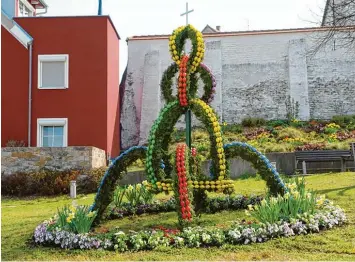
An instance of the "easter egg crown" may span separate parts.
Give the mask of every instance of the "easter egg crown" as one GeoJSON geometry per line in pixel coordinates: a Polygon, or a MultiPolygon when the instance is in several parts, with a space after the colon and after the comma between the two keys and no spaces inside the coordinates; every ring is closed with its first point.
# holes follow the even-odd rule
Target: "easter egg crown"
{"type": "Polygon", "coordinates": [[[146,158],[145,168],[148,181],[145,185],[155,192],[173,191],[175,198],[180,226],[189,225],[194,219],[194,207],[198,204],[194,192],[214,191],[228,193],[233,192],[233,185],[229,177],[229,166],[226,159],[238,156],[252,163],[266,181],[272,194],[285,193],[287,190],[279,175],[267,158],[251,146],[245,143],[236,142],[224,145],[222,132],[217,114],[209,104],[213,99],[215,93],[216,82],[210,70],[202,63],[205,51],[202,33],[197,30],[191,25],[186,25],[175,29],[169,39],[169,49],[173,62],[163,74],[161,82],[162,94],[167,104],[162,108],[150,131],[147,147],[136,146],[129,149],[116,158],[108,169],[101,183],[93,205],[90,209],[98,211],[97,220],[101,218],[107,206],[112,200],[112,195],[117,183],[121,178],[128,165],[139,159],[146,158]],[[196,149],[189,149],[185,143],[178,144],[171,160],[168,148],[174,127],[178,120],[189,108],[205,127],[209,134],[210,142],[210,152],[211,164],[209,177],[201,174],[199,165],[196,159],[196,149]],[[192,47],[190,54],[185,54],[183,51],[186,39],[191,39],[192,47]],[[198,81],[200,77],[202,81],[204,93],[201,97],[197,97],[198,81]],[[178,73],[177,90],[177,95],[173,95],[173,79],[178,73]]]}

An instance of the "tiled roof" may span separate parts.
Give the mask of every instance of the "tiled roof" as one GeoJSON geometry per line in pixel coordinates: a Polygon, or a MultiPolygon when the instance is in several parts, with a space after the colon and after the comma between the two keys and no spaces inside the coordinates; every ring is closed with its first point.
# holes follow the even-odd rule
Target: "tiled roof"
{"type": "MultiPolygon", "coordinates": [[[[272,34],[281,33],[288,33],[303,32],[322,31],[329,30],[329,27],[310,27],[308,28],[297,28],[281,29],[261,30],[239,31],[235,31],[219,32],[203,34],[206,37],[220,37],[231,36],[252,35],[272,34]]],[[[127,41],[134,40],[144,40],[163,39],[167,39],[170,35],[166,34],[162,34],[160,35],[142,35],[129,37],[128,36],[127,41]]],[[[342,28],[338,28],[340,29],[344,29],[343,26],[342,28]]],[[[355,27],[351,27],[351,28],[355,28],[355,27]]]]}

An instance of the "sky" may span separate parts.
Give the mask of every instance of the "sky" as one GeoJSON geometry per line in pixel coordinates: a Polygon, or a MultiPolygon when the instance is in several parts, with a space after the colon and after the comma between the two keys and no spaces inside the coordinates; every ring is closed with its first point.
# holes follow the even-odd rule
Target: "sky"
{"type": "MultiPolygon", "coordinates": [[[[189,22],[201,31],[207,24],[213,27],[221,26],[221,31],[230,31],[249,30],[290,28],[311,27],[318,26],[321,20],[322,15],[326,0],[188,0],[189,8],[195,11],[189,14],[189,22]]],[[[186,10],[186,0],[102,0],[103,4],[103,15],[109,15],[113,22],[121,38],[120,45],[120,76],[122,75],[127,63],[127,49],[126,38],[136,35],[165,34],[169,34],[176,28],[186,23],[185,17],[179,16],[186,10]]],[[[97,15],[98,7],[98,0],[45,0],[49,7],[46,16],[72,16],[97,15]]]]}

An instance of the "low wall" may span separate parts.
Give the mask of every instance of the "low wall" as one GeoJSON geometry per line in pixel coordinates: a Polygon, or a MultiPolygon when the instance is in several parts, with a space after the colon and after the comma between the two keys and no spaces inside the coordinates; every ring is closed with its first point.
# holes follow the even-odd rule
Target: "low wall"
{"type": "Polygon", "coordinates": [[[20,147],[5,147],[1,149],[1,172],[4,174],[12,174],[18,172],[27,172],[36,171],[43,168],[63,170],[70,169],[88,169],[106,166],[106,156],[105,151],[95,147],[87,146],[74,146],[72,147],[20,147]]]}
{"type": "MultiPolygon", "coordinates": [[[[295,154],[292,152],[289,153],[269,153],[265,154],[268,159],[272,162],[276,162],[276,166],[277,170],[280,174],[291,175],[296,175],[295,154]]],[[[250,163],[240,158],[235,158],[230,160],[230,170],[231,178],[234,179],[244,174],[249,174],[251,175],[256,174],[256,170],[252,166],[250,163]]],[[[328,162],[315,162],[307,163],[307,173],[312,174],[316,173],[335,172],[340,172],[341,165],[339,161],[332,161],[328,162]]],[[[129,172],[127,175],[126,174],[120,182],[120,185],[135,184],[147,179],[144,170],[140,171],[129,172]]],[[[345,162],[346,171],[355,171],[354,160],[350,160],[345,162]]],[[[208,168],[209,164],[206,160],[202,165],[202,171],[205,175],[209,174],[208,168]]],[[[302,170],[298,170],[298,172],[302,173],[302,170]]]]}
{"type": "MultiPolygon", "coordinates": [[[[295,157],[294,153],[267,153],[266,156],[271,162],[276,162],[276,167],[279,173],[289,175],[293,175],[295,172],[295,157]]],[[[231,178],[236,178],[244,174],[255,174],[256,171],[249,162],[242,159],[238,157],[230,160],[230,174],[231,178]]],[[[204,174],[208,174],[208,166],[209,164],[207,160],[203,165],[202,169],[204,174]]]]}

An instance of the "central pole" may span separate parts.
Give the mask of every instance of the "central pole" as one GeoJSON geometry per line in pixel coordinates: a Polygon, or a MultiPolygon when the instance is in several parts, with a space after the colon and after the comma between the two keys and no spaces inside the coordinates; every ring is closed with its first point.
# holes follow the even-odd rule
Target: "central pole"
{"type": "Polygon", "coordinates": [[[99,1],[98,5],[99,3],[98,10],[98,15],[102,15],[102,0],[99,0],[99,1]]]}
{"type": "MultiPolygon", "coordinates": [[[[186,130],[185,128],[186,143],[189,148],[191,148],[191,140],[192,142],[191,133],[191,110],[189,109],[188,108],[185,114],[185,120],[186,130]]],[[[188,7],[188,3],[186,3],[186,12],[180,15],[182,16],[186,15],[186,27],[188,24],[188,15],[189,13],[195,11],[193,10],[189,10],[188,7]]],[[[185,43],[184,50],[186,56],[188,53],[187,46],[185,43]]]]}

